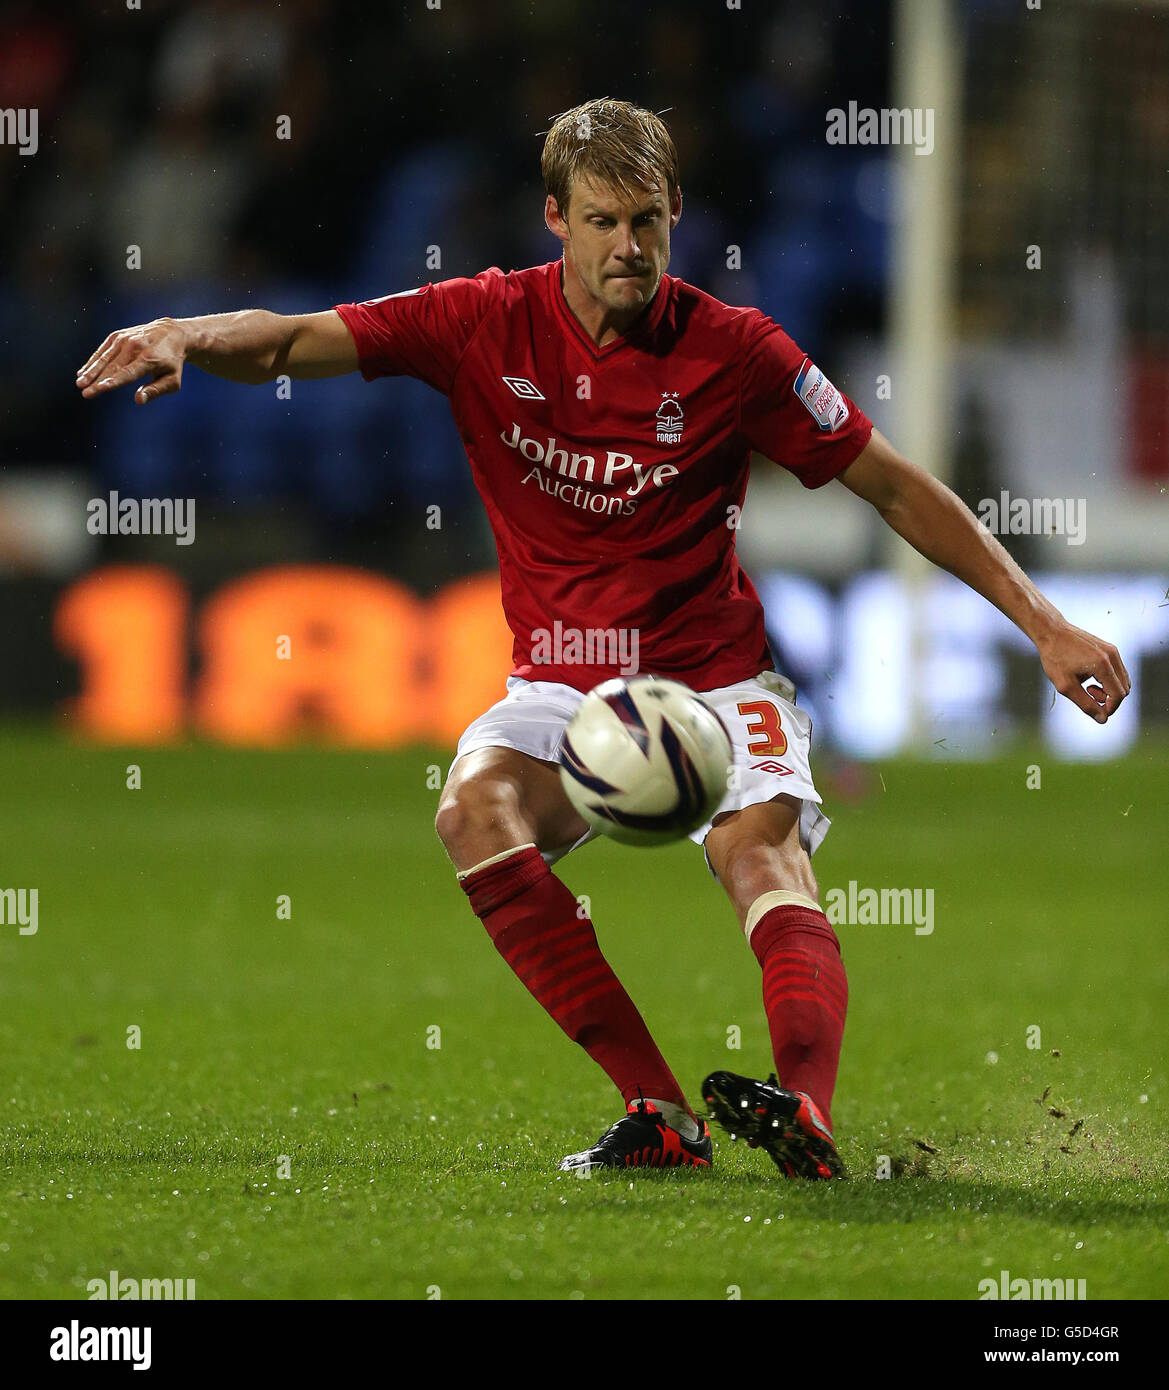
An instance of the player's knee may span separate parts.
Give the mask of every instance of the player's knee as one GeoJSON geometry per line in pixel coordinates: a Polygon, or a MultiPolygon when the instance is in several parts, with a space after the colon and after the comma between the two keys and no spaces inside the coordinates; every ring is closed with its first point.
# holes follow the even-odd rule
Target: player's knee
{"type": "Polygon", "coordinates": [[[508,824],[519,814],[518,796],[514,787],[509,783],[486,777],[476,777],[447,788],[440,801],[435,820],[436,833],[448,852],[455,859],[465,858],[467,850],[473,850],[476,844],[508,824]]]}

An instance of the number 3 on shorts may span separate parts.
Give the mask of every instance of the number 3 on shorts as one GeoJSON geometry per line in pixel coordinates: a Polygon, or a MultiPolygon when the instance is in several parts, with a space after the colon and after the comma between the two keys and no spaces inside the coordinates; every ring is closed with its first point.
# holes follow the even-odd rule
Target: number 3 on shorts
{"type": "Polygon", "coordinates": [[[737,703],[738,714],[751,717],[753,722],[746,727],[748,736],[759,741],[750,743],[747,748],[748,755],[753,757],[764,756],[782,756],[788,749],[787,737],[781,729],[779,709],[772,703],[765,700],[737,703]]]}

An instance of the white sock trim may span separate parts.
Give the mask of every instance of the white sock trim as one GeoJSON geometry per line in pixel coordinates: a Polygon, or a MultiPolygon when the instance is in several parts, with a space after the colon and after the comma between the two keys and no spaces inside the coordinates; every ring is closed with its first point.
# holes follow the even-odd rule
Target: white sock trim
{"type": "Polygon", "coordinates": [[[754,901],[749,909],[744,926],[744,930],[748,943],[756,925],[767,912],[778,906],[798,906],[805,907],[817,912],[823,911],[820,905],[812,899],[799,893],[783,890],[774,890],[760,896],[754,901]]]}
{"type": "Polygon", "coordinates": [[[461,880],[483,869],[500,862],[517,853],[528,848],[536,848],[535,842],[530,842],[503,851],[466,870],[457,873],[457,879],[461,880]]]}
{"type": "Polygon", "coordinates": [[[696,1142],[702,1135],[701,1127],[685,1108],[676,1103],[647,1097],[646,1102],[655,1106],[668,1126],[681,1134],[683,1138],[691,1142],[696,1142]]]}

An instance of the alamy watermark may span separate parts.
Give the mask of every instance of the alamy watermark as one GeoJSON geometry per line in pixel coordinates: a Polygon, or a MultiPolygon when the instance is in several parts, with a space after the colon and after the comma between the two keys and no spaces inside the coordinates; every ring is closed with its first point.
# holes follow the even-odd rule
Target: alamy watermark
{"type": "Polygon", "coordinates": [[[39,147],[39,110],[35,108],[1,108],[0,113],[0,144],[17,146],[22,156],[35,156],[39,147]]]}
{"type": "Polygon", "coordinates": [[[151,1367],[151,1341],[152,1331],[150,1327],[98,1327],[80,1324],[79,1320],[73,1319],[68,1326],[58,1326],[51,1329],[49,1355],[52,1361],[126,1361],[132,1363],[134,1370],[145,1370],[151,1367]]]}
{"type": "Polygon", "coordinates": [[[635,628],[595,628],[583,629],[565,626],[558,618],[550,628],[532,629],[531,661],[533,665],[616,667],[626,678],[639,672],[639,631],[635,628]]]}
{"type": "Polygon", "coordinates": [[[196,1280],[192,1278],[139,1279],[120,1275],[117,1270],[111,1270],[107,1278],[97,1277],[88,1281],[86,1285],[89,1300],[142,1300],[191,1301],[196,1299],[196,1280]]]}
{"type": "Polygon", "coordinates": [[[1012,1278],[1008,1270],[1001,1270],[998,1279],[988,1277],[978,1281],[979,1300],[1086,1300],[1086,1280],[1082,1278],[1045,1279],[1041,1278],[1012,1278]]]}
{"type": "Polygon", "coordinates": [[[191,545],[195,539],[195,499],[153,498],[143,499],[123,497],[113,490],[107,498],[93,498],[87,504],[86,530],[93,535],[174,535],[176,545],[191,545]]]}
{"type": "Polygon", "coordinates": [[[861,108],[855,100],[849,102],[847,110],[837,107],[826,112],[826,142],[833,145],[913,145],[916,156],[932,154],[934,147],[934,108],[861,108]]]}
{"type": "Polygon", "coordinates": [[[828,889],[825,895],[825,913],[831,925],[913,925],[917,935],[930,935],[934,929],[934,889],[860,888],[855,880],[850,880],[847,887],[828,889]]]}
{"type": "Polygon", "coordinates": [[[38,929],[38,914],[39,890],[35,888],[30,889],[0,888],[0,925],[18,925],[20,935],[34,935],[38,929]]]}
{"type": "Polygon", "coordinates": [[[1086,499],[1038,498],[1011,497],[1008,491],[1001,490],[998,498],[983,498],[978,502],[977,513],[979,522],[994,535],[1059,535],[1066,538],[1068,545],[1081,546],[1086,538],[1086,499]]]}

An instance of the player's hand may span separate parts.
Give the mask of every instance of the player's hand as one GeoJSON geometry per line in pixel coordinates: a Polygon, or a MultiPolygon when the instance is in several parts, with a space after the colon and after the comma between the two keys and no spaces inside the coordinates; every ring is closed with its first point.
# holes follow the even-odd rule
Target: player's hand
{"type": "Polygon", "coordinates": [[[150,381],[135,392],[135,403],[145,404],[157,397],[179,391],[187,349],[186,335],[181,324],[170,318],[162,318],[146,324],[120,330],[108,336],[77,374],[77,384],[86,399],[147,376],[150,381]]]}
{"type": "Polygon", "coordinates": [[[1131,689],[1131,682],[1117,647],[1065,622],[1047,638],[1037,645],[1043,668],[1057,690],[1102,725],[1117,708],[1131,689]],[[1095,680],[1095,684],[1083,685],[1087,680],[1095,680]]]}

